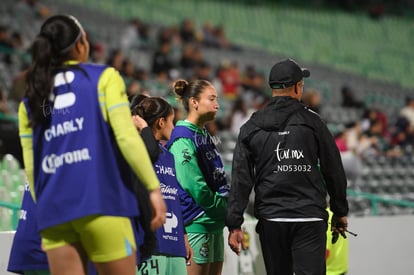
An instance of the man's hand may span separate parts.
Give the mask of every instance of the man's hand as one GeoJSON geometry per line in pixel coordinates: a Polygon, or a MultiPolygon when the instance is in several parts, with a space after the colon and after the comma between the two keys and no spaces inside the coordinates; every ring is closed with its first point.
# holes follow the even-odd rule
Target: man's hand
{"type": "Polygon", "coordinates": [[[344,233],[347,231],[348,221],[347,223],[347,218],[346,216],[342,217],[338,217],[334,215],[333,214],[331,222],[332,240],[333,245],[338,240],[339,236],[340,233],[343,238],[346,238],[346,234],[344,233]]]}
{"type": "Polygon", "coordinates": [[[243,250],[247,249],[247,246],[244,239],[243,232],[241,229],[234,229],[229,232],[228,243],[228,244],[234,253],[235,252],[239,256],[242,248],[243,250]],[[241,245],[241,249],[240,248],[241,245]]]}

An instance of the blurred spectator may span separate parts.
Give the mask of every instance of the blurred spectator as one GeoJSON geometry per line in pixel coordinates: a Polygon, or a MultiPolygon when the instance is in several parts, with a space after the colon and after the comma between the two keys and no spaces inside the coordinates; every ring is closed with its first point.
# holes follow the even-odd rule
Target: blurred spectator
{"type": "Polygon", "coordinates": [[[198,46],[196,46],[193,51],[192,57],[196,65],[198,65],[204,62],[205,62],[205,60],[204,58],[202,49],[198,46]]]}
{"type": "Polygon", "coordinates": [[[183,78],[188,79],[192,76],[193,76],[194,70],[196,66],[203,62],[203,58],[201,49],[199,47],[192,43],[188,43],[184,44],[181,50],[181,56],[179,61],[179,65],[183,75],[183,78]]]}
{"type": "Polygon", "coordinates": [[[393,131],[392,132],[392,137],[391,144],[394,146],[398,146],[402,148],[403,149],[414,146],[414,126],[410,123],[406,117],[402,116],[401,116],[399,117],[398,117],[393,131]]]}
{"type": "Polygon", "coordinates": [[[138,94],[142,94],[143,92],[142,86],[138,80],[133,79],[127,83],[126,84],[126,90],[129,101],[131,101],[134,96],[138,94]]]}
{"type": "Polygon", "coordinates": [[[142,21],[138,29],[138,30],[140,41],[139,48],[142,49],[147,49],[151,48],[155,44],[153,40],[152,42],[151,35],[151,31],[150,27],[147,23],[143,22],[142,21]]]}
{"type": "Polygon", "coordinates": [[[170,88],[171,83],[170,82],[171,78],[170,77],[171,71],[169,72],[166,70],[160,70],[155,76],[154,80],[153,85],[150,90],[150,94],[163,97],[167,96],[168,92],[170,92],[170,88]]]}
{"type": "Polygon", "coordinates": [[[180,36],[181,40],[183,43],[187,43],[198,42],[200,39],[200,37],[197,32],[195,28],[194,22],[193,20],[189,18],[185,18],[181,23],[179,31],[180,36]]]}
{"type": "Polygon", "coordinates": [[[10,30],[8,26],[2,25],[0,27],[0,53],[1,61],[5,62],[5,63],[10,65],[11,63],[11,51],[13,50],[13,46],[10,39],[10,30]]]}
{"type": "Polygon", "coordinates": [[[93,43],[90,48],[90,54],[91,62],[98,64],[105,64],[106,62],[106,48],[104,43],[93,43]]]}
{"type": "Polygon", "coordinates": [[[240,51],[241,49],[240,47],[230,42],[225,33],[225,31],[224,26],[220,25],[219,25],[214,28],[214,32],[213,32],[218,42],[219,46],[219,48],[223,49],[227,49],[236,51],[240,51]]]}
{"type": "Polygon", "coordinates": [[[268,103],[271,98],[271,96],[265,95],[260,95],[256,97],[253,103],[253,108],[255,111],[264,108],[268,103]]]}
{"type": "Polygon", "coordinates": [[[4,116],[10,115],[11,114],[10,109],[8,103],[8,99],[7,94],[1,87],[0,89],[0,114],[4,116]]]}
{"type": "Polygon", "coordinates": [[[363,157],[372,156],[380,156],[382,155],[392,157],[400,156],[401,152],[398,148],[392,147],[391,141],[390,137],[383,135],[383,123],[378,119],[376,119],[371,121],[369,129],[363,133],[372,141],[370,148],[369,146],[365,151],[362,152],[363,157]]]}
{"type": "Polygon", "coordinates": [[[314,89],[307,89],[303,94],[302,99],[302,103],[310,109],[319,114],[320,114],[321,100],[320,92],[314,89]]]}
{"type": "Polygon", "coordinates": [[[41,3],[37,0],[19,0],[15,6],[15,14],[16,14],[20,16],[28,16],[37,18],[41,19],[45,19],[52,15],[52,11],[49,7],[44,4],[41,3]]]}
{"type": "Polygon", "coordinates": [[[112,49],[114,50],[111,50],[107,59],[106,64],[113,67],[120,72],[122,71],[122,66],[124,59],[124,55],[121,50],[117,49],[112,49]]]}
{"type": "Polygon", "coordinates": [[[382,111],[376,108],[368,108],[370,109],[365,109],[361,121],[361,127],[363,132],[368,131],[373,121],[379,121],[381,124],[382,131],[382,135],[388,135],[388,119],[385,113],[382,111]]]}
{"type": "Polygon", "coordinates": [[[21,52],[25,50],[25,42],[23,36],[20,32],[16,31],[13,31],[10,37],[10,43],[15,51],[17,51],[21,52]]]}
{"type": "Polygon", "coordinates": [[[16,72],[22,66],[26,63],[30,63],[30,57],[27,53],[27,49],[29,46],[26,42],[21,32],[17,31],[13,31],[11,34],[10,38],[10,42],[13,51],[10,57],[10,61],[13,66],[12,68],[11,68],[13,72],[16,72]]]}
{"type": "Polygon", "coordinates": [[[250,65],[247,65],[241,75],[241,84],[244,89],[248,89],[252,87],[253,85],[254,77],[258,74],[254,65],[248,64],[250,65]]]}
{"type": "Polygon", "coordinates": [[[17,112],[18,106],[19,102],[20,103],[24,96],[26,91],[26,75],[29,64],[23,64],[22,68],[21,69],[17,74],[13,76],[12,80],[11,89],[8,97],[14,111],[17,112]]]}
{"type": "Polygon", "coordinates": [[[337,132],[334,136],[336,144],[340,152],[342,161],[347,179],[350,180],[355,180],[361,175],[362,171],[362,163],[361,158],[356,151],[357,150],[352,150],[352,146],[349,146],[350,142],[350,137],[353,133],[353,129],[352,129],[355,125],[350,124],[346,126],[338,126],[337,132]]]}
{"type": "Polygon", "coordinates": [[[13,55],[15,58],[11,61],[15,64],[20,64],[24,62],[30,63],[29,62],[29,57],[26,58],[24,55],[25,55],[27,50],[27,46],[28,46],[21,32],[17,31],[13,31],[10,36],[10,43],[12,47],[13,51],[13,55]]]}
{"type": "Polygon", "coordinates": [[[170,40],[163,40],[159,43],[161,43],[158,48],[155,52],[152,59],[152,73],[154,74],[158,74],[161,72],[165,71],[169,74],[171,71],[175,66],[170,56],[171,44],[170,40]]]}
{"type": "Polygon", "coordinates": [[[193,79],[207,80],[211,82],[212,82],[212,66],[206,61],[202,61],[198,63],[197,64],[195,68],[195,73],[193,77],[193,79]]]}
{"type": "Polygon", "coordinates": [[[225,33],[225,30],[223,25],[212,26],[210,22],[205,22],[202,27],[202,42],[204,46],[221,49],[237,50],[241,50],[241,48],[231,43],[227,37],[225,33]]]}
{"type": "Polygon", "coordinates": [[[171,42],[175,34],[176,30],[175,30],[171,27],[161,27],[158,32],[157,37],[157,44],[160,45],[164,42],[171,42]]]}
{"type": "Polygon", "coordinates": [[[14,156],[19,162],[21,167],[23,167],[23,159],[19,136],[18,129],[17,117],[11,116],[10,108],[9,107],[6,93],[0,88],[0,159],[6,154],[10,154],[14,156]]]}
{"type": "Polygon", "coordinates": [[[224,49],[231,48],[232,46],[225,33],[224,27],[221,25],[217,25],[219,26],[215,26],[213,30],[213,33],[218,43],[218,47],[222,49],[224,49]]]}
{"type": "Polygon", "coordinates": [[[342,125],[338,125],[336,130],[336,134],[335,132],[334,135],[335,142],[340,152],[344,152],[348,151],[347,138],[346,132],[344,126],[342,125]]]}
{"type": "Polygon", "coordinates": [[[120,38],[120,46],[123,52],[127,53],[131,50],[136,49],[148,49],[152,45],[150,34],[150,30],[149,25],[137,18],[129,20],[127,27],[123,31],[120,38]]]}
{"type": "Polygon", "coordinates": [[[139,28],[141,24],[140,20],[135,18],[136,19],[131,19],[128,23],[128,25],[123,31],[120,38],[120,45],[121,49],[123,52],[127,52],[131,49],[138,48],[140,44],[139,29],[139,28]]]}
{"type": "Polygon", "coordinates": [[[241,84],[242,89],[238,96],[241,96],[247,104],[248,108],[259,109],[265,104],[268,97],[266,91],[268,88],[263,74],[258,72],[252,67],[246,67],[246,71],[242,80],[242,86],[241,84]],[[247,81],[246,79],[247,74],[249,79],[247,81]]]}
{"type": "MultiPolygon", "coordinates": [[[[157,42],[155,48],[157,56],[167,57],[167,60],[171,67],[176,67],[179,63],[180,58],[182,54],[182,42],[179,33],[179,29],[175,26],[169,26],[167,27],[161,27],[157,34],[157,42]]],[[[161,63],[166,61],[161,60],[160,61],[161,63]]]]}
{"type": "Polygon", "coordinates": [[[370,147],[372,142],[369,138],[364,135],[361,127],[361,123],[358,121],[356,122],[351,122],[345,125],[346,137],[346,145],[349,151],[355,152],[356,155],[360,156],[363,151],[368,147],[370,147]]]}
{"type": "Polygon", "coordinates": [[[194,54],[195,48],[194,44],[190,43],[185,43],[182,48],[182,52],[179,64],[180,64],[180,67],[185,70],[190,70],[194,68],[196,64],[196,59],[195,61],[194,54]]]}
{"type": "Polygon", "coordinates": [[[122,64],[122,68],[120,72],[120,73],[123,78],[126,85],[128,86],[130,82],[134,80],[136,77],[136,71],[134,63],[131,60],[127,58],[123,60],[122,64]]]}
{"type": "Polygon", "coordinates": [[[138,68],[140,67],[136,68],[136,79],[140,81],[141,82],[143,82],[149,79],[149,72],[146,70],[142,68],[138,68]]]}
{"type": "Polygon", "coordinates": [[[241,83],[241,78],[238,64],[235,62],[223,61],[220,67],[220,70],[218,76],[221,81],[222,86],[223,90],[223,95],[225,99],[230,100],[234,99],[237,95],[237,91],[241,83]]]}
{"type": "Polygon", "coordinates": [[[404,117],[409,121],[410,125],[414,127],[414,97],[407,97],[405,106],[400,110],[400,115],[404,117]]]}
{"type": "Polygon", "coordinates": [[[253,111],[248,109],[247,105],[243,99],[244,98],[237,98],[233,103],[233,105],[229,115],[228,120],[227,126],[230,130],[233,135],[236,136],[239,134],[240,128],[250,117],[253,112],[253,111]]]}
{"type": "Polygon", "coordinates": [[[342,101],[341,106],[343,107],[360,108],[364,108],[364,103],[355,97],[353,89],[352,89],[348,86],[343,86],[341,89],[342,101]]]}
{"type": "Polygon", "coordinates": [[[210,22],[205,22],[202,27],[202,42],[204,46],[208,47],[219,48],[219,43],[216,38],[214,33],[214,29],[210,22]]]}

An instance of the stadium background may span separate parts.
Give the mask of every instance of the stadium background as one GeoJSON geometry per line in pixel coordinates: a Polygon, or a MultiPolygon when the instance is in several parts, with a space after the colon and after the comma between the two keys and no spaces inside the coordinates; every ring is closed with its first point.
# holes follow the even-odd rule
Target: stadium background
{"type": "MultiPolygon", "coordinates": [[[[363,102],[366,108],[374,108],[382,111],[388,118],[388,126],[394,126],[407,97],[414,97],[414,61],[412,51],[414,39],[414,5],[408,1],[298,1],[256,1],[250,0],[226,1],[106,0],[56,0],[39,2],[49,13],[68,13],[77,16],[94,42],[105,45],[106,53],[119,47],[123,32],[129,25],[130,19],[138,19],[148,24],[153,36],[165,26],[179,26],[184,19],[191,19],[199,31],[205,22],[223,26],[226,36],[234,47],[229,48],[201,47],[204,58],[213,68],[236,62],[240,69],[252,66],[266,78],[271,65],[280,58],[291,57],[311,70],[311,76],[305,87],[315,89],[320,93],[322,103],[320,112],[335,135],[347,124],[362,119],[363,109],[341,107],[341,87],[348,86],[354,90],[357,98],[363,102]]],[[[385,154],[361,158],[360,173],[349,181],[350,217],[370,219],[377,216],[385,218],[411,217],[414,212],[414,169],[413,144],[403,147],[398,157],[391,157],[385,154]]],[[[6,154],[10,145],[4,139],[0,145],[1,170],[0,187],[0,231],[16,229],[24,178],[17,156],[6,154]]],[[[26,41],[31,41],[37,32],[42,21],[38,10],[16,9],[17,3],[25,1],[3,0],[0,6],[0,25],[7,25],[12,31],[20,31],[26,41]]],[[[0,46],[0,56],[12,55],[12,63],[0,62],[0,87],[7,95],[12,89],[14,80],[29,59],[25,49],[11,50],[0,46]]],[[[157,50],[157,45],[147,43],[146,47],[130,47],[123,52],[139,68],[150,71],[153,53],[157,50]]],[[[217,134],[220,141],[220,147],[227,171],[231,173],[231,161],[235,138],[227,129],[221,129],[217,134]]],[[[219,118],[224,119],[229,115],[233,100],[223,96],[219,118]]],[[[7,114],[0,113],[0,121],[17,123],[15,112],[7,114]]],[[[154,89],[152,93],[164,96],[173,102],[171,94],[154,89]]],[[[156,76],[151,74],[152,87],[158,87],[156,76]]],[[[15,110],[16,102],[9,100],[10,109],[15,110]]],[[[264,89],[265,94],[269,95],[270,89],[264,89]]]]}

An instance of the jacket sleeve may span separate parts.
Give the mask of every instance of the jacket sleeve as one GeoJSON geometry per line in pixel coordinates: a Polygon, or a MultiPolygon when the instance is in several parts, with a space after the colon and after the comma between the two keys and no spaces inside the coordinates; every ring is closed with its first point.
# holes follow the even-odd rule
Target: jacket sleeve
{"type": "Polygon", "coordinates": [[[327,190],[330,197],[330,207],[332,211],[336,216],[341,217],[346,216],[349,210],[346,195],[347,181],[340,154],[333,137],[324,123],[323,124],[322,120],[316,131],[319,147],[320,169],[325,181],[327,190]]]}
{"type": "Polygon", "coordinates": [[[170,148],[170,151],[174,156],[176,171],[176,177],[181,186],[194,200],[200,207],[204,209],[207,214],[214,215],[220,213],[224,213],[227,206],[227,198],[226,198],[211,190],[207,184],[197,161],[196,149],[192,141],[186,138],[181,138],[174,141],[170,148]]]}
{"type": "Polygon", "coordinates": [[[152,163],[154,163],[157,161],[160,154],[160,150],[159,145],[154,136],[150,127],[146,127],[141,130],[141,136],[146,147],[152,163]]]}
{"type": "Polygon", "coordinates": [[[225,223],[229,230],[240,228],[244,220],[243,217],[243,213],[246,208],[249,201],[249,196],[253,187],[255,182],[253,164],[248,147],[243,141],[241,137],[243,135],[239,135],[234,152],[232,166],[232,180],[225,223]]]}

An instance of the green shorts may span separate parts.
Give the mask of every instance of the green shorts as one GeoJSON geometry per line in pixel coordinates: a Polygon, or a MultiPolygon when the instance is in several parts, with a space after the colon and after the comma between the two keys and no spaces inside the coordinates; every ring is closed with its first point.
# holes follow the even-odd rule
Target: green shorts
{"type": "Polygon", "coordinates": [[[80,242],[84,248],[89,258],[93,262],[107,262],[124,258],[133,254],[136,250],[136,246],[135,239],[130,219],[126,217],[108,216],[102,216],[95,215],[88,216],[55,226],[46,229],[41,231],[42,241],[42,246],[45,251],[52,249],[61,247],[70,244],[80,242]]]}
{"type": "Polygon", "coordinates": [[[136,274],[139,275],[146,275],[175,274],[173,275],[187,274],[185,258],[181,257],[168,256],[160,255],[154,255],[149,259],[141,263],[138,268],[136,274]]]}
{"type": "Polygon", "coordinates": [[[222,231],[217,233],[187,233],[189,243],[193,250],[193,261],[198,264],[210,263],[217,262],[224,262],[224,239],[222,231]]]}

